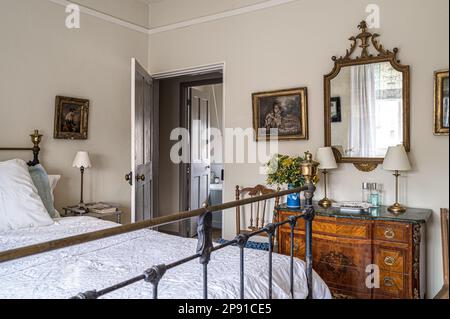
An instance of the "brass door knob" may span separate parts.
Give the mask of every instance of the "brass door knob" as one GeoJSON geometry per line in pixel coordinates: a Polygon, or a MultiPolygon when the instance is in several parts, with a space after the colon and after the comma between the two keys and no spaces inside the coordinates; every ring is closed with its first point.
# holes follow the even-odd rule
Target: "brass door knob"
{"type": "Polygon", "coordinates": [[[133,173],[132,175],[132,172],[129,173],[125,175],[125,180],[131,185],[133,184],[132,177],[133,173]]]}
{"type": "Polygon", "coordinates": [[[137,174],[136,179],[138,182],[140,181],[144,182],[146,178],[145,175],[138,175],[137,174]]]}

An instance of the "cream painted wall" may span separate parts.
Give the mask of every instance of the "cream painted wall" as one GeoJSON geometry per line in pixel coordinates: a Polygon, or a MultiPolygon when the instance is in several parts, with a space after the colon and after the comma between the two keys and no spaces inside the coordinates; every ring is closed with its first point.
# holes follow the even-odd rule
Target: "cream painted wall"
{"type": "MultiPolygon", "coordinates": [[[[323,75],[332,70],[331,56],[345,53],[350,44],[347,39],[357,32],[356,25],[366,17],[365,9],[368,4],[377,3],[381,9],[381,40],[386,48],[400,47],[400,60],[412,67],[411,106],[412,147],[411,158],[414,170],[401,179],[402,189],[401,200],[409,206],[434,209],[433,219],[428,226],[428,293],[431,297],[440,289],[442,282],[441,252],[438,209],[449,206],[449,137],[436,137],[432,135],[433,89],[433,71],[448,68],[449,44],[449,2],[445,0],[424,1],[420,0],[300,0],[292,3],[252,13],[177,30],[152,35],[150,43],[150,68],[152,72],[158,72],[226,61],[225,86],[225,127],[250,127],[252,122],[251,97],[252,92],[302,86],[308,86],[309,92],[310,141],[281,142],[279,150],[284,153],[298,154],[308,150],[314,151],[324,143],[323,116],[323,75]]],[[[360,188],[363,181],[375,181],[386,185],[385,203],[392,203],[394,193],[394,180],[391,174],[379,168],[371,173],[362,173],[350,165],[343,165],[331,175],[331,196],[337,200],[358,200],[361,196],[360,188]]],[[[234,185],[252,185],[264,181],[265,177],[258,174],[258,166],[250,164],[226,164],[225,200],[233,200],[234,185]]],[[[152,17],[166,17],[164,21],[178,21],[182,15],[177,8],[187,4],[185,0],[169,0],[166,5],[153,6],[152,17]]],[[[233,214],[225,215],[225,238],[233,237],[234,221],[233,214]]],[[[203,9],[192,4],[186,18],[192,17],[190,12],[203,9]]],[[[320,187],[316,198],[321,198],[322,191],[320,187]]]]}
{"type": "MultiPolygon", "coordinates": [[[[56,209],[69,204],[76,204],[79,200],[80,172],[71,165],[77,150],[90,151],[94,168],[87,170],[85,184],[86,200],[112,201],[121,205],[127,213],[125,221],[129,220],[130,200],[130,188],[124,180],[124,174],[130,170],[131,127],[130,120],[130,63],[132,56],[147,62],[148,46],[148,36],[96,18],[81,14],[81,30],[66,30],[64,23],[66,16],[64,7],[45,0],[0,0],[0,146],[30,146],[31,142],[28,135],[36,128],[44,134],[41,160],[50,174],[62,174],[62,179],[56,190],[56,209]],[[53,140],[53,122],[56,94],[90,99],[89,139],[84,141],[53,140]]],[[[0,152],[0,160],[19,156],[30,160],[30,153],[8,153],[0,152]]]]}

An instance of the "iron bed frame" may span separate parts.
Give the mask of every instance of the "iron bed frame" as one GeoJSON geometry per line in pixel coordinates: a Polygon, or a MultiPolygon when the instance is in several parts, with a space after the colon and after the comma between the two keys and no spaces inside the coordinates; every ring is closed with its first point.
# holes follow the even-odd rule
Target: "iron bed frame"
{"type": "MultiPolygon", "coordinates": [[[[290,225],[290,289],[291,297],[294,298],[294,262],[295,228],[299,219],[305,219],[305,240],[306,272],[308,292],[308,299],[313,299],[313,266],[312,243],[312,226],[315,215],[313,204],[314,193],[316,189],[312,180],[316,172],[316,166],[312,160],[312,156],[309,153],[309,162],[302,169],[306,182],[306,186],[251,198],[244,199],[213,206],[205,203],[202,208],[170,215],[136,223],[70,237],[7,251],[0,253],[0,264],[5,262],[93,241],[139,230],[153,228],[188,219],[198,216],[198,242],[196,253],[189,257],[167,264],[155,265],[146,270],[140,275],[102,290],[93,290],[81,293],[70,299],[97,299],[110,293],[141,281],[151,284],[153,289],[153,299],[158,299],[158,287],[165,274],[174,268],[198,259],[203,269],[203,299],[208,299],[208,265],[213,253],[236,244],[240,250],[240,298],[245,300],[245,289],[244,282],[245,270],[244,257],[246,244],[253,237],[266,233],[269,240],[269,250],[268,257],[269,261],[268,274],[269,300],[273,295],[273,265],[274,243],[278,228],[286,225],[290,225]],[[212,235],[212,219],[213,213],[250,204],[301,192],[303,192],[305,199],[301,214],[291,216],[285,221],[270,223],[263,228],[248,234],[241,234],[231,241],[214,247],[212,235]]],[[[33,150],[34,160],[29,162],[30,166],[37,165],[39,161],[38,157],[40,149],[39,145],[42,136],[37,130],[31,135],[34,145],[33,149],[19,148],[0,148],[0,150],[33,150]]]]}

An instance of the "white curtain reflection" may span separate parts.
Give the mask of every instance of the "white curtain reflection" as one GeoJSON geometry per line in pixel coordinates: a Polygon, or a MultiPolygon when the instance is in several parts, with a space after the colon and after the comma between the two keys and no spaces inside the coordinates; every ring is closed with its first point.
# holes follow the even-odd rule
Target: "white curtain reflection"
{"type": "Polygon", "coordinates": [[[376,107],[376,92],[375,69],[374,64],[369,64],[365,65],[351,66],[351,115],[349,141],[349,151],[352,157],[372,157],[376,156],[376,123],[375,119],[376,107]]]}
{"type": "Polygon", "coordinates": [[[349,153],[351,157],[384,157],[388,147],[403,143],[403,124],[402,103],[403,99],[402,88],[403,81],[401,73],[393,69],[389,63],[381,63],[376,64],[370,64],[351,67],[351,92],[349,148],[349,153]]]}

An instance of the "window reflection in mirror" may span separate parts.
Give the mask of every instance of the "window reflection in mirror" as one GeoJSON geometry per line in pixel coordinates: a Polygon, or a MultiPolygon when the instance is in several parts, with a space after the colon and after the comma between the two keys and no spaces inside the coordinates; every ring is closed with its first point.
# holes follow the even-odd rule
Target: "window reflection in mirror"
{"type": "Polygon", "coordinates": [[[343,67],[337,77],[331,81],[331,137],[332,145],[345,157],[374,158],[384,158],[388,147],[403,143],[403,77],[402,73],[394,69],[389,62],[384,62],[343,67]]]}
{"type": "Polygon", "coordinates": [[[443,79],[443,84],[442,105],[443,111],[442,109],[443,114],[442,119],[442,127],[445,128],[449,128],[450,109],[449,104],[449,78],[447,77],[443,79]]]}

